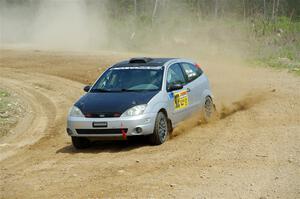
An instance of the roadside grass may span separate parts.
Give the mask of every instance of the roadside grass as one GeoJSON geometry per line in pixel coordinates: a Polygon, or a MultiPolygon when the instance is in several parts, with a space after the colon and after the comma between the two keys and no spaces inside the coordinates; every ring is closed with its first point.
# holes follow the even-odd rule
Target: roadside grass
{"type": "Polygon", "coordinates": [[[10,107],[8,107],[12,104],[9,103],[8,97],[11,95],[9,93],[3,90],[0,90],[0,112],[1,116],[0,114],[0,119],[3,119],[4,118],[3,114],[7,112],[7,110],[8,112],[10,107]]]}
{"type": "Polygon", "coordinates": [[[17,124],[18,118],[22,111],[22,108],[20,104],[15,100],[11,94],[4,90],[0,88],[0,138],[8,134],[11,128],[12,128],[17,124]]]}
{"type": "Polygon", "coordinates": [[[273,58],[257,59],[251,60],[251,65],[264,67],[268,67],[272,68],[276,70],[288,70],[288,72],[292,73],[300,77],[300,62],[298,61],[294,61],[287,58],[283,58],[279,57],[277,58],[273,58]]]}
{"type": "Polygon", "coordinates": [[[255,43],[255,55],[254,62],[259,65],[271,67],[275,69],[286,69],[290,72],[300,76],[300,21],[292,21],[286,17],[280,17],[275,21],[267,21],[264,19],[257,19],[253,24],[253,37],[252,43],[255,43]]]}
{"type": "Polygon", "coordinates": [[[6,97],[10,96],[9,93],[3,90],[0,90],[0,97],[6,97]]]}

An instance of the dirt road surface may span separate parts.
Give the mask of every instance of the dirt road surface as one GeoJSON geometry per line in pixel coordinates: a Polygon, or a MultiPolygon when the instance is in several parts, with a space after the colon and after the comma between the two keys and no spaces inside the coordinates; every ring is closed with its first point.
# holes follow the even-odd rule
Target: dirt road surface
{"type": "Polygon", "coordinates": [[[24,117],[10,134],[0,139],[0,198],[258,198],[300,198],[300,78],[283,71],[244,66],[239,60],[217,60],[210,56],[202,61],[203,67],[210,79],[215,96],[215,101],[222,118],[212,123],[191,128],[178,130],[176,136],[161,146],[150,146],[142,139],[125,142],[105,142],[95,143],[90,149],[79,151],[72,149],[70,139],[65,133],[67,112],[76,99],[83,94],[82,88],[86,83],[93,82],[103,68],[130,55],[124,54],[98,53],[76,53],[23,50],[0,50],[0,86],[18,94],[27,109],[24,117]]]}

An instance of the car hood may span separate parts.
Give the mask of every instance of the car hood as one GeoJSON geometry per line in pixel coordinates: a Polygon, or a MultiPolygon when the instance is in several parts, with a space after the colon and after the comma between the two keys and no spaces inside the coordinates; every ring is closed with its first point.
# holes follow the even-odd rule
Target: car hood
{"type": "Polygon", "coordinates": [[[81,110],[84,115],[89,114],[115,113],[122,114],[128,109],[137,105],[146,104],[160,91],[147,91],[143,92],[100,92],[94,93],[90,92],[85,94],[82,98],[74,104],[81,110]]]}

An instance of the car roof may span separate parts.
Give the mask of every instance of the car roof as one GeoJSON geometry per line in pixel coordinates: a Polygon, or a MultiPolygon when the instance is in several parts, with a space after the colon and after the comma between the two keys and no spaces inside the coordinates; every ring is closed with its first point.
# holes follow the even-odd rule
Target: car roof
{"type": "Polygon", "coordinates": [[[150,66],[148,67],[154,66],[152,67],[158,66],[162,66],[167,62],[168,62],[172,60],[177,60],[177,58],[156,58],[143,57],[139,58],[132,58],[128,60],[127,60],[117,63],[112,66],[113,68],[116,67],[131,67],[146,66],[150,66]]]}

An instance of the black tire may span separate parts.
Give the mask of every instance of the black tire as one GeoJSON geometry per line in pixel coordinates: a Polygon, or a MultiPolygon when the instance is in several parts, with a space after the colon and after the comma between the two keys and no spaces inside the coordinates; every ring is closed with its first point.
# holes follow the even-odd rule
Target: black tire
{"type": "Polygon", "coordinates": [[[80,137],[73,137],[72,135],[71,139],[72,137],[72,142],[73,146],[77,149],[82,149],[87,148],[89,147],[91,143],[90,140],[86,139],[88,138],[80,137]]]}
{"type": "Polygon", "coordinates": [[[157,115],[155,123],[154,130],[153,134],[149,135],[149,140],[152,145],[158,145],[162,144],[167,140],[169,133],[169,129],[167,116],[162,112],[159,112],[157,115]]]}
{"type": "Polygon", "coordinates": [[[205,99],[203,114],[204,121],[206,122],[210,122],[214,118],[216,111],[216,109],[212,99],[210,96],[207,96],[205,99]]]}

